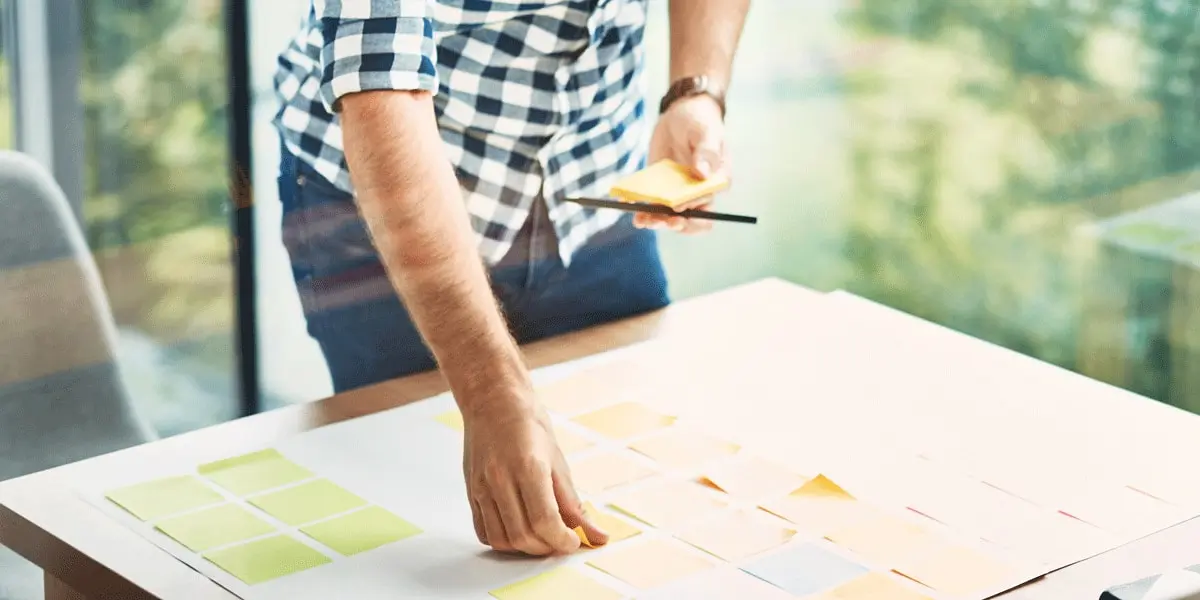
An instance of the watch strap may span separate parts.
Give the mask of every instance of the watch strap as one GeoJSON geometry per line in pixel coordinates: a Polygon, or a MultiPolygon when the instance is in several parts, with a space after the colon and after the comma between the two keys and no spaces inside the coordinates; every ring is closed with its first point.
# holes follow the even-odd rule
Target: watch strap
{"type": "Polygon", "coordinates": [[[707,95],[713,98],[720,108],[723,117],[726,111],[725,95],[713,84],[708,76],[701,75],[681,78],[672,83],[660,103],[660,114],[666,112],[671,105],[684,98],[699,95],[707,95]]]}

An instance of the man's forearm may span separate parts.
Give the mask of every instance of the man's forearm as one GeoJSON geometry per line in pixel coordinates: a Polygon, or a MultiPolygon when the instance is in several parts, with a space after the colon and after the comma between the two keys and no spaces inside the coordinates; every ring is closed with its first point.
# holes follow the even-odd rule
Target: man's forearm
{"type": "Polygon", "coordinates": [[[733,58],[736,52],[750,4],[750,0],[670,0],[670,76],[672,81],[691,76],[707,75],[722,89],[727,89],[730,82],[733,58]]]}
{"type": "MultiPolygon", "coordinates": [[[[383,91],[355,94],[342,99],[342,122],[346,154],[361,211],[391,280],[460,402],[471,403],[491,389],[515,389],[528,384],[527,373],[488,284],[486,271],[479,257],[461,193],[438,133],[431,97],[428,93],[383,91]]],[[[464,412],[478,410],[478,406],[461,406],[464,412]]]]}

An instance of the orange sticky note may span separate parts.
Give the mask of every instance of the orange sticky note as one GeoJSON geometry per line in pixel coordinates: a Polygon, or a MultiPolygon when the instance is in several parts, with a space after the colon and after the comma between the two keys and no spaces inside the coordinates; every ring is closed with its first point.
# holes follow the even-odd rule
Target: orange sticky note
{"type": "Polygon", "coordinates": [[[640,534],[641,530],[629,523],[611,514],[596,508],[592,503],[584,502],[584,509],[585,513],[592,523],[609,536],[608,544],[612,544],[640,534]]]}
{"type": "Polygon", "coordinates": [[[741,448],[736,444],[727,442],[705,434],[688,429],[673,429],[638,441],[629,445],[630,448],[670,468],[684,468],[697,466],[736,453],[741,448]]]}
{"type": "Polygon", "coordinates": [[[653,373],[649,367],[632,359],[605,362],[544,385],[537,386],[536,390],[540,400],[547,409],[565,416],[571,416],[627,400],[653,378],[653,373]]]}
{"type": "Polygon", "coordinates": [[[656,538],[620,548],[614,548],[590,559],[587,564],[637,588],[646,589],[657,587],[713,567],[715,563],[706,558],[700,553],[677,542],[666,539],[656,538]]]}
{"type": "Polygon", "coordinates": [[[675,422],[675,417],[659,413],[639,403],[625,402],[576,417],[575,422],[610,439],[625,439],[646,433],[669,426],[675,422]]]}
{"type": "Polygon", "coordinates": [[[1017,585],[1024,582],[1016,580],[1017,570],[1011,565],[969,548],[948,545],[919,557],[915,557],[907,564],[895,567],[894,571],[939,592],[956,596],[998,591],[998,587],[1007,583],[1017,585]]]}
{"type": "Polygon", "coordinates": [[[795,536],[796,531],[782,527],[770,521],[763,515],[750,512],[739,511],[718,519],[687,528],[677,535],[678,538],[717,557],[733,562],[755,555],[785,544],[795,536]]]}
{"type": "Polygon", "coordinates": [[[918,592],[907,585],[883,573],[873,572],[859,577],[836,588],[811,598],[811,600],[932,600],[927,596],[918,592]]]}
{"type": "Polygon", "coordinates": [[[562,567],[501,588],[490,592],[490,595],[498,600],[559,600],[565,598],[571,598],[577,600],[621,600],[624,595],[610,588],[570,567],[562,567]]]}
{"type": "Polygon", "coordinates": [[[790,471],[772,462],[756,457],[747,457],[743,459],[728,462],[708,470],[699,481],[703,484],[736,497],[752,501],[758,501],[773,495],[784,494],[791,490],[795,490],[805,482],[805,478],[790,471]]]}
{"type": "Polygon", "coordinates": [[[889,515],[883,518],[869,519],[862,523],[833,531],[824,537],[830,541],[857,554],[873,564],[894,567],[911,557],[927,553],[936,547],[938,540],[928,529],[898,517],[889,515]]]}
{"type": "Polygon", "coordinates": [[[571,463],[571,476],[577,488],[589,494],[594,494],[653,475],[655,471],[624,452],[618,453],[609,452],[590,456],[571,463]]]}
{"type": "Polygon", "coordinates": [[[711,515],[726,506],[724,502],[714,497],[703,488],[691,482],[669,482],[638,487],[619,494],[610,500],[609,505],[614,509],[633,518],[653,526],[673,530],[678,530],[711,515]]]}
{"type": "Polygon", "coordinates": [[[626,177],[616,183],[610,190],[611,195],[626,201],[662,204],[674,207],[719,192],[729,186],[729,180],[722,175],[703,180],[694,177],[689,169],[671,160],[663,159],[640,171],[626,177]]]}
{"type": "Polygon", "coordinates": [[[826,498],[844,500],[852,500],[855,498],[824,475],[818,475],[804,484],[799,488],[792,492],[791,496],[802,497],[811,497],[826,498]]]}
{"type": "Polygon", "coordinates": [[[553,429],[560,451],[565,455],[573,454],[592,447],[594,442],[579,434],[567,428],[555,425],[553,429]]]}

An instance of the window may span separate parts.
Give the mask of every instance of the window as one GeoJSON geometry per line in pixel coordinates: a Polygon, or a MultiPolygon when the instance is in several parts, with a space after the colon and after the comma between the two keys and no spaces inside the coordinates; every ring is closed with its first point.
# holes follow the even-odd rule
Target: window
{"type": "Polygon", "coordinates": [[[93,0],[80,3],[83,45],[81,94],[86,132],[83,216],[86,234],[103,277],[120,330],[122,362],[132,392],[164,435],[236,417],[239,404],[236,369],[234,275],[230,223],[227,116],[228,91],[221,1],[161,0],[122,1],[93,0]]]}
{"type": "Polygon", "coordinates": [[[10,68],[5,53],[7,41],[5,37],[7,33],[8,23],[6,23],[6,2],[11,0],[0,0],[0,149],[7,149],[12,147],[14,143],[13,127],[14,121],[13,117],[14,112],[10,87],[10,68]]]}

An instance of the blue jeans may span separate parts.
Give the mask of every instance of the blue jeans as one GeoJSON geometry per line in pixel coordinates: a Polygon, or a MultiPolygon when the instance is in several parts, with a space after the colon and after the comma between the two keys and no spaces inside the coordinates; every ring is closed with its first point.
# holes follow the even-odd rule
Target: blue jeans
{"type": "MultiPolygon", "coordinates": [[[[284,148],[278,187],[283,206],[283,236],[311,336],[319,342],[331,373],[335,390],[340,392],[437,367],[433,358],[388,279],[352,196],[338,189],[284,148]]],[[[524,343],[661,308],[668,304],[667,284],[653,231],[635,229],[629,216],[598,235],[574,256],[568,269],[561,263],[543,202],[539,199],[508,257],[490,271],[491,285],[517,342],[524,343]]]]}

